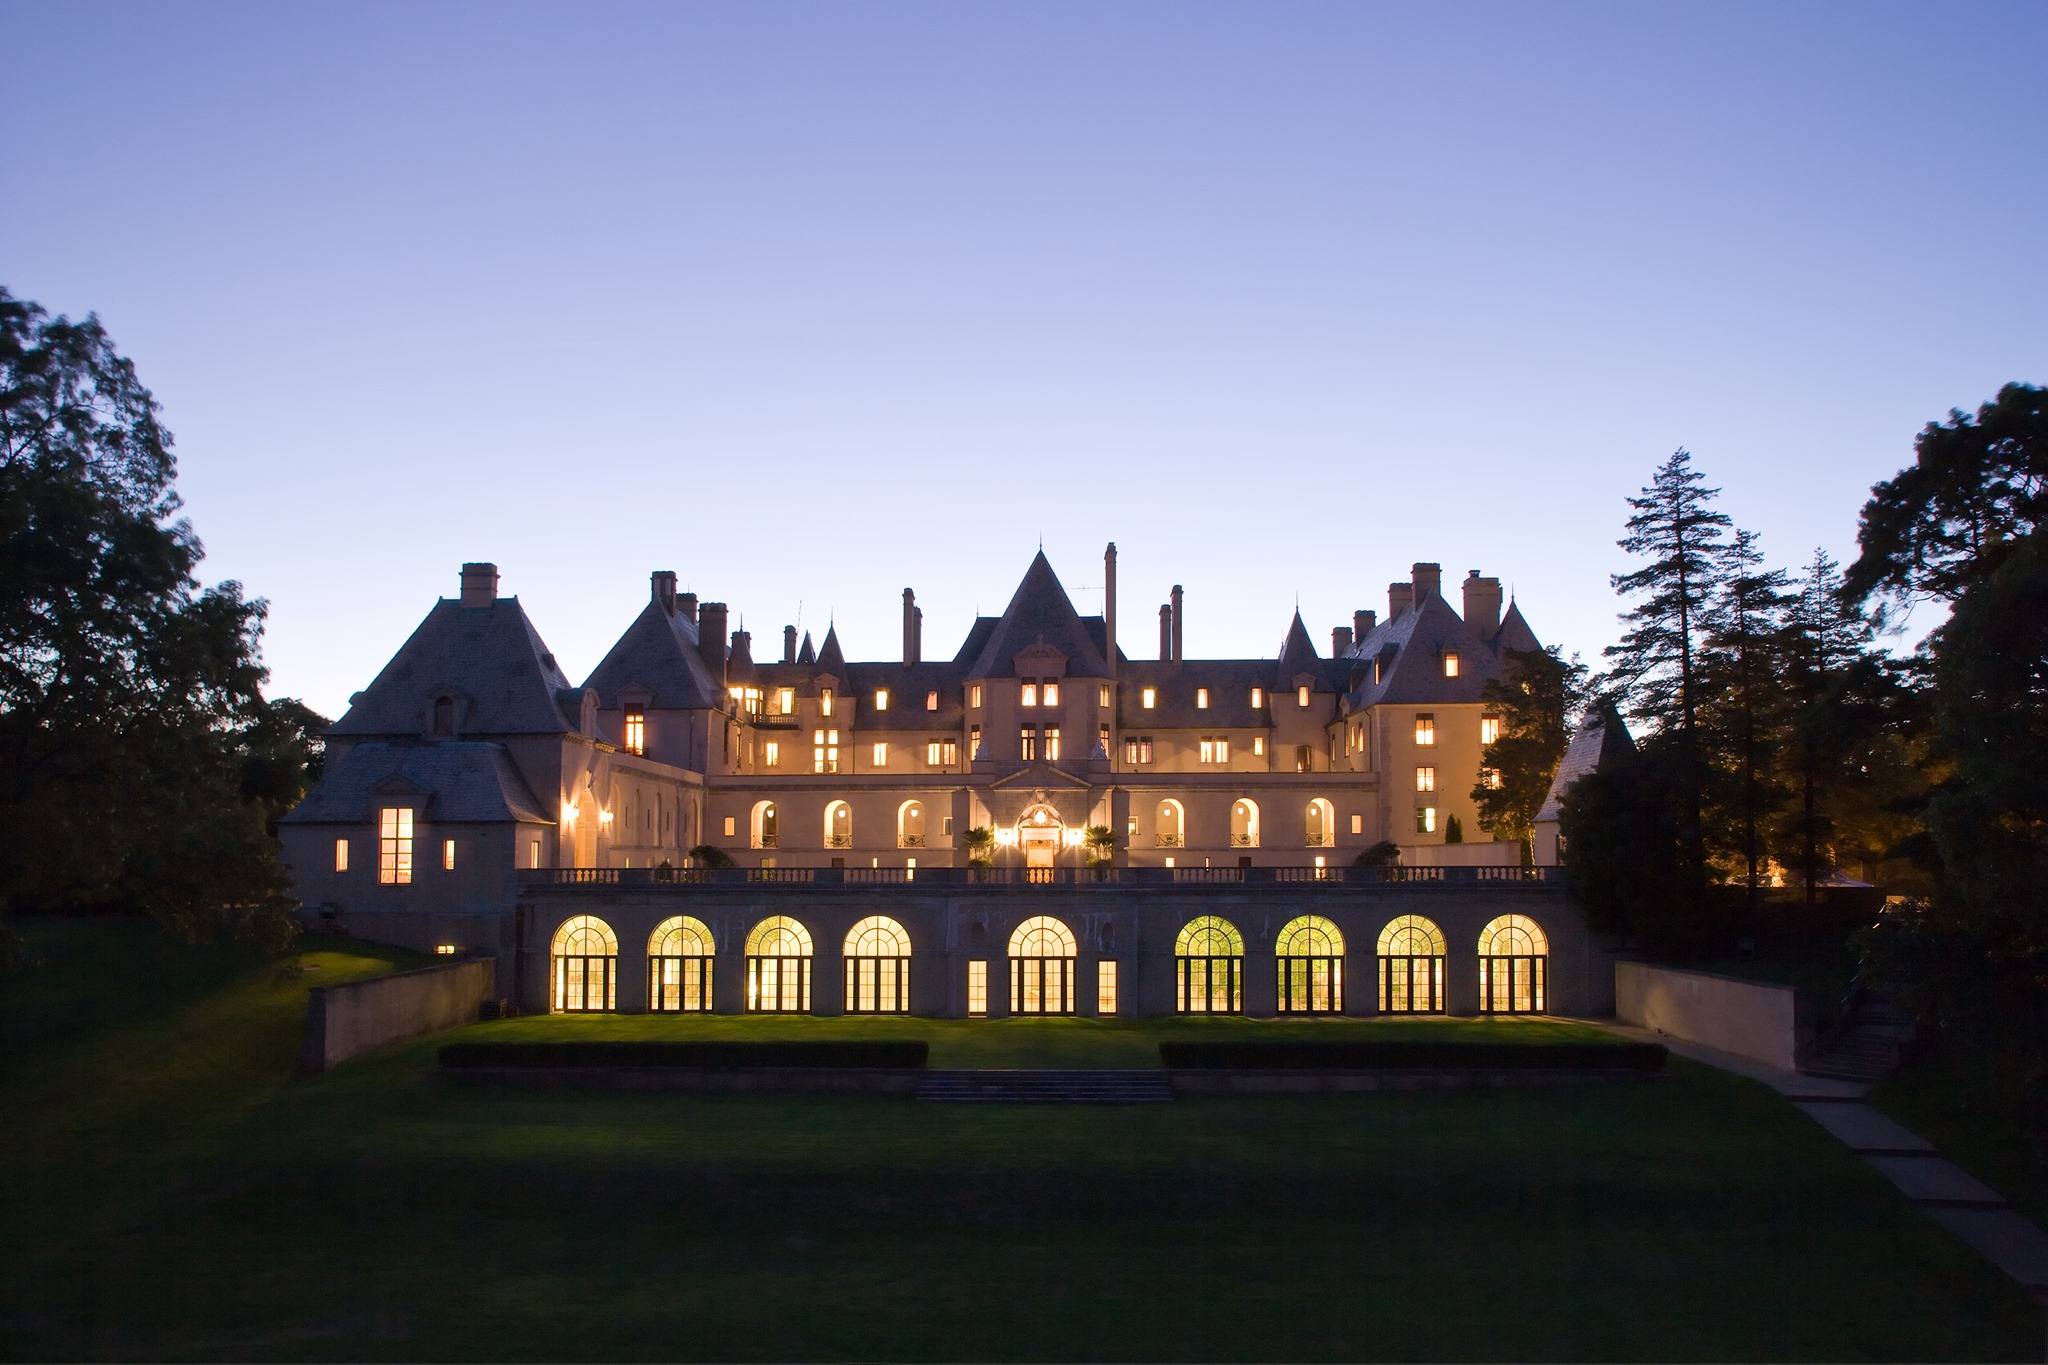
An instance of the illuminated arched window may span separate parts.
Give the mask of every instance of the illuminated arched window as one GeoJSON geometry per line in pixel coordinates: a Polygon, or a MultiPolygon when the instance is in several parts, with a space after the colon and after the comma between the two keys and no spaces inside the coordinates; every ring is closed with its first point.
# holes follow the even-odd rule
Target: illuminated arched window
{"type": "Polygon", "coordinates": [[[1379,1009],[1384,1012],[1442,1012],[1444,1008],[1444,964],[1448,946],[1440,929],[1431,920],[1415,915],[1404,915],[1390,922],[1381,933],[1378,944],[1379,974],[1379,1009]]]}
{"type": "Polygon", "coordinates": [[[844,952],[845,974],[845,1009],[852,1013],[907,1013],[909,1008],[910,938],[901,924],[884,916],[872,916],[856,923],[846,937],[844,952]]]}
{"type": "Polygon", "coordinates": [[[1308,803],[1305,814],[1305,842],[1309,848],[1330,847],[1335,846],[1335,816],[1332,804],[1326,799],[1318,797],[1308,803]]]}
{"type": "Polygon", "coordinates": [[[1344,938],[1334,923],[1321,916],[1302,916],[1284,925],[1275,942],[1279,993],[1278,1008],[1281,1013],[1339,1013],[1343,1007],[1343,974],[1344,938]]]}
{"type": "Polygon", "coordinates": [[[712,972],[715,953],[711,932],[702,922],[690,917],[678,916],[663,920],[649,937],[649,1007],[655,1012],[709,1012],[713,1009],[712,972]]]}
{"type": "Polygon", "coordinates": [[[1517,914],[1497,918],[1484,927],[1479,940],[1481,1010],[1500,1013],[1541,1012],[1545,1009],[1547,962],[1547,936],[1532,919],[1517,914]]]}
{"type": "Polygon", "coordinates": [[[553,1008],[558,1012],[601,1012],[616,1009],[616,963],[618,948],[616,936],[606,922],[586,914],[568,919],[558,929],[552,941],[551,958],[553,985],[553,1008]]]}
{"type": "Polygon", "coordinates": [[[1175,952],[1177,1009],[1183,1013],[1239,1013],[1242,1009],[1243,938],[1234,925],[1218,916],[1201,916],[1186,924],[1177,937],[1175,952]]]}
{"type": "Polygon", "coordinates": [[[920,801],[910,800],[901,804],[898,813],[898,834],[897,843],[900,848],[919,848],[925,846],[925,811],[920,801]]]}
{"type": "Polygon", "coordinates": [[[810,934],[801,923],[787,916],[773,916],[758,923],[748,936],[745,947],[747,974],[747,1008],[755,1012],[807,1012],[811,1009],[810,986],[810,967],[813,950],[810,934]]]}
{"type": "Polygon", "coordinates": [[[843,849],[852,846],[851,811],[849,804],[843,800],[833,800],[826,805],[824,815],[824,847],[843,849]]]}
{"type": "Polygon", "coordinates": [[[1037,915],[1022,922],[1011,936],[1009,947],[1011,970],[1011,1007],[1013,1014],[1069,1014],[1074,1012],[1076,938],[1060,919],[1037,915]]]}
{"type": "Polygon", "coordinates": [[[1256,803],[1249,798],[1242,798],[1233,802],[1231,809],[1231,842],[1234,847],[1256,847],[1260,846],[1259,811],[1256,803]]]}
{"type": "Polygon", "coordinates": [[[1166,848],[1183,848],[1185,841],[1185,816],[1184,809],[1179,801],[1169,798],[1158,802],[1155,819],[1156,846],[1166,848]]]}
{"type": "Polygon", "coordinates": [[[752,810],[751,821],[752,847],[770,850],[779,846],[778,811],[775,802],[763,800],[755,803],[752,810]]]}

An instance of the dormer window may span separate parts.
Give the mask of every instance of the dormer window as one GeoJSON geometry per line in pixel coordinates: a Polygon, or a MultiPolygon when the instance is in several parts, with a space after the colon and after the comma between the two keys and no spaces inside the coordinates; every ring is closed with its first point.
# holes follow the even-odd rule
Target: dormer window
{"type": "Polygon", "coordinates": [[[820,705],[821,715],[830,718],[833,714],[833,693],[831,689],[825,689],[821,692],[820,705]]]}
{"type": "Polygon", "coordinates": [[[779,713],[785,715],[794,715],[796,710],[795,697],[795,689],[790,687],[778,688],[777,694],[779,713]]]}
{"type": "Polygon", "coordinates": [[[878,689],[875,695],[875,706],[877,711],[887,711],[889,703],[889,692],[885,689],[878,689]]]}
{"type": "Polygon", "coordinates": [[[1264,707],[1265,701],[1263,688],[1255,686],[1251,689],[1250,700],[1251,707],[1256,710],[1264,707]]]}
{"type": "Polygon", "coordinates": [[[925,705],[925,709],[929,712],[935,712],[939,706],[939,693],[936,689],[928,690],[925,705]]]}
{"type": "Polygon", "coordinates": [[[1453,651],[1443,655],[1443,673],[1446,678],[1455,678],[1460,676],[1460,662],[1459,655],[1453,651]]]}
{"type": "Polygon", "coordinates": [[[1156,688],[1150,687],[1144,687],[1141,693],[1141,705],[1143,709],[1156,709],[1156,688]]]}
{"type": "Polygon", "coordinates": [[[455,732],[454,703],[452,698],[444,696],[435,699],[433,704],[432,731],[435,737],[453,737],[455,732]]]}
{"type": "Polygon", "coordinates": [[[626,705],[624,715],[624,747],[627,752],[636,755],[642,755],[645,751],[645,717],[643,705],[626,705]]]}
{"type": "Polygon", "coordinates": [[[1038,703],[1038,689],[1035,681],[1026,681],[1021,684],[1019,705],[1023,707],[1035,707],[1038,703]]]}
{"type": "Polygon", "coordinates": [[[1198,709],[1209,709],[1209,690],[1205,687],[1197,688],[1196,697],[1196,705],[1198,709]]]}
{"type": "Polygon", "coordinates": [[[1308,685],[1303,685],[1298,688],[1297,693],[1298,707],[1305,709],[1310,706],[1311,690],[1308,685]]]}

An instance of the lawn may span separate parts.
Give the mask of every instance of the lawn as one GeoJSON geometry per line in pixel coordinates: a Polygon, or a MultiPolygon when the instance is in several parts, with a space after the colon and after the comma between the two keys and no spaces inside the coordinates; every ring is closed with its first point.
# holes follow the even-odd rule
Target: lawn
{"type": "MultiPolygon", "coordinates": [[[[1131,1107],[938,1106],[862,1097],[495,1092],[440,1087],[429,1040],[304,1081],[289,1077],[307,974],[221,955],[116,1019],[17,1027],[40,1010],[92,1010],[122,939],[31,930],[50,965],[0,984],[7,1050],[0,1088],[8,1140],[0,1351],[13,1358],[185,1358],[1860,1359],[2017,1358],[2039,1350],[2039,1309],[1762,1086],[1678,1062],[1661,1078],[1549,1089],[1190,1101],[1131,1107]]],[[[931,1026],[936,1062],[1146,1054],[1168,1024],[1075,1028],[1071,1020],[972,1025],[1018,1041],[975,1043],[963,1027],[931,1026]]],[[[322,981],[390,968],[392,953],[333,943],[310,956],[322,981]]],[[[536,1018],[465,1030],[472,1037],[544,1036],[566,1024],[536,1018]]],[[[775,1027],[873,1028],[869,1021],[780,1020],[775,1027]]],[[[653,1023],[579,1020],[586,1037],[653,1023]]]]}

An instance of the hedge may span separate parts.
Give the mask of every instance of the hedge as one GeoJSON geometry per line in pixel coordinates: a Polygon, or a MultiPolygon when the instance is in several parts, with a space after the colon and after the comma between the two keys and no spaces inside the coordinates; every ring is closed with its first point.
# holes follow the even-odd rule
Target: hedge
{"type": "Polygon", "coordinates": [[[451,1069],[496,1068],[681,1068],[704,1069],[778,1068],[918,1068],[926,1066],[929,1045],[922,1041],[775,1041],[690,1042],[455,1043],[439,1049],[439,1066],[451,1069]]]}
{"type": "Polygon", "coordinates": [[[1656,1071],[1664,1068],[1668,1049],[1656,1043],[1514,1043],[1471,1041],[1359,1041],[1161,1042],[1161,1062],[1169,1069],[1314,1070],[1605,1070],[1656,1071]]]}

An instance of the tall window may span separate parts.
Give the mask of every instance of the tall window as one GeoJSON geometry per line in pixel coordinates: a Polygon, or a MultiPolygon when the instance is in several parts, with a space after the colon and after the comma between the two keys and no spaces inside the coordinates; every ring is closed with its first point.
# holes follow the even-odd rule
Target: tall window
{"type": "Polygon", "coordinates": [[[1043,686],[1043,703],[1047,706],[1058,706],[1060,701],[1060,687],[1058,681],[1046,681],[1043,686]]]}
{"type": "Polygon", "coordinates": [[[407,885],[412,881],[413,859],[413,832],[414,813],[411,808],[381,808],[379,815],[379,883],[389,885],[407,885]]]}
{"type": "Polygon", "coordinates": [[[1262,709],[1265,703],[1263,688],[1255,686],[1251,690],[1251,705],[1253,709],[1262,709]]]}
{"type": "Polygon", "coordinates": [[[1455,678],[1460,676],[1460,662],[1459,655],[1454,652],[1450,652],[1443,655],[1443,673],[1446,678],[1455,678]]]}
{"type": "Polygon", "coordinates": [[[778,688],[777,694],[779,712],[784,715],[793,715],[796,709],[794,688],[788,687],[778,688]]]}
{"type": "Polygon", "coordinates": [[[1060,728],[1056,726],[1047,726],[1045,730],[1045,757],[1047,762],[1059,762],[1061,753],[1060,748],[1060,728]]]}
{"type": "Polygon", "coordinates": [[[925,709],[929,712],[934,712],[938,709],[939,701],[939,693],[936,689],[932,689],[927,692],[925,709]]]}
{"type": "Polygon", "coordinates": [[[624,747],[630,754],[641,755],[645,750],[645,719],[644,708],[638,705],[627,705],[624,714],[624,747]]]}
{"type": "Polygon", "coordinates": [[[829,717],[833,716],[834,698],[832,689],[825,689],[821,692],[820,703],[820,708],[822,716],[829,717]]]}
{"type": "Polygon", "coordinates": [[[1546,1008],[1547,938],[1536,922],[1522,915],[1508,915],[1490,922],[1480,935],[1479,952],[1481,1010],[1489,1012],[1541,1012],[1546,1008]]]}
{"type": "Polygon", "coordinates": [[[983,688],[981,683],[974,683],[969,686],[969,705],[973,708],[980,708],[983,704],[983,688]]]}
{"type": "Polygon", "coordinates": [[[528,854],[528,869],[539,869],[541,865],[542,840],[536,836],[529,841],[528,854]]]}
{"type": "Polygon", "coordinates": [[[814,773],[837,773],[839,769],[839,736],[836,729],[816,729],[814,733],[814,773]]]}
{"type": "Polygon", "coordinates": [[[763,754],[764,760],[764,766],[773,767],[779,766],[779,741],[770,740],[764,742],[763,754]]]}
{"type": "Polygon", "coordinates": [[[1436,770],[1434,766],[1418,765],[1415,770],[1415,791],[1420,792],[1434,792],[1436,788],[1436,770]]]}
{"type": "Polygon", "coordinates": [[[1257,757],[1264,757],[1266,752],[1264,736],[1255,736],[1253,742],[1253,754],[1257,757]]]}
{"type": "Polygon", "coordinates": [[[1200,762],[1207,764],[1221,764],[1229,762],[1229,739],[1225,737],[1205,737],[1199,740],[1199,748],[1200,762]]]}
{"type": "Polygon", "coordinates": [[[1403,915],[1390,922],[1380,936],[1378,950],[1380,972],[1379,1009],[1383,1012],[1441,1012],[1444,1008],[1444,965],[1447,952],[1445,937],[1432,921],[1415,915],[1403,915]]]}
{"type": "Polygon", "coordinates": [[[1071,931],[1060,920],[1042,915],[1026,919],[1013,934],[1009,947],[1011,974],[1011,1010],[1013,1014],[1073,1014],[1076,942],[1071,931]]]}
{"type": "Polygon", "coordinates": [[[750,1012],[809,1012],[810,1008],[810,969],[813,953],[811,937],[802,923],[785,916],[773,916],[758,923],[746,940],[747,1008],[750,1012]]]}
{"type": "Polygon", "coordinates": [[[1141,690],[1141,705],[1143,709],[1154,709],[1156,705],[1156,688],[1146,687],[1141,690]]]}
{"type": "Polygon", "coordinates": [[[1498,716],[1481,716],[1480,737],[1482,745],[1490,745],[1497,742],[1500,737],[1501,721],[1498,716]]]}
{"type": "Polygon", "coordinates": [[[715,954],[711,932],[701,921],[686,916],[669,918],[657,926],[649,938],[649,1008],[656,1012],[710,1012],[713,1007],[712,978],[715,954]]]}
{"type": "Polygon", "coordinates": [[[1124,760],[1127,765],[1150,764],[1153,760],[1153,739],[1148,736],[1126,736],[1123,744],[1124,760]]]}
{"type": "Polygon", "coordinates": [[[1037,727],[1033,725],[1023,725],[1020,731],[1020,758],[1025,761],[1034,761],[1037,756],[1037,727]]]}
{"type": "Polygon", "coordinates": [[[338,873],[344,873],[348,871],[348,839],[342,838],[335,841],[334,871],[338,873]]]}
{"type": "Polygon", "coordinates": [[[1109,753],[1110,731],[1108,724],[1104,724],[1099,727],[1099,741],[1103,754],[1107,757],[1109,753]]]}
{"type": "Polygon", "coordinates": [[[1020,697],[1019,704],[1023,707],[1035,707],[1038,703],[1038,689],[1035,681],[1024,681],[1020,687],[1020,697]]]}
{"type": "Polygon", "coordinates": [[[1416,833],[1435,833],[1437,828],[1437,808],[1432,805],[1425,805],[1416,807],[1416,833]]]}
{"type": "Polygon", "coordinates": [[[982,728],[978,724],[970,727],[969,746],[970,761],[980,760],[983,756],[982,749],[982,728]]]}
{"type": "Polygon", "coordinates": [[[968,961],[967,1000],[967,1012],[970,1017],[986,1017],[988,1010],[988,963],[984,958],[968,961]]]}
{"type": "Polygon", "coordinates": [[[844,947],[845,998],[844,1007],[848,1013],[908,1013],[910,1000],[911,940],[901,924],[887,917],[873,916],[856,923],[847,935],[844,947]]]}
{"type": "Polygon", "coordinates": [[[888,742],[873,742],[872,749],[872,766],[879,768],[886,768],[888,761],[888,742]]]}
{"type": "Polygon", "coordinates": [[[1207,709],[1209,705],[1209,690],[1205,687],[1199,687],[1196,694],[1196,704],[1198,709],[1207,709]]]}
{"type": "Polygon", "coordinates": [[[1182,1013],[1237,1013],[1242,1011],[1242,973],[1244,949],[1241,933],[1228,921],[1216,916],[1201,916],[1184,926],[1176,940],[1176,1009],[1182,1013]]]}
{"type": "Polygon", "coordinates": [[[1298,745],[1296,749],[1296,771],[1303,773],[1313,771],[1313,745],[1298,745]]]}
{"type": "Polygon", "coordinates": [[[1114,1017],[1118,1011],[1118,963],[1114,960],[1102,960],[1098,962],[1097,1003],[1097,1015],[1104,1017],[1114,1017]]]}
{"type": "Polygon", "coordinates": [[[1433,714],[1418,713],[1415,720],[1415,745],[1422,747],[1430,747],[1436,744],[1435,720],[1433,714]]]}
{"type": "Polygon", "coordinates": [[[445,871],[454,871],[456,864],[456,841],[452,838],[443,840],[443,867],[445,871]]]}
{"type": "Polygon", "coordinates": [[[1340,1013],[1343,1008],[1343,976],[1344,938],[1334,923],[1320,916],[1304,916],[1289,922],[1278,934],[1275,951],[1278,969],[1278,1010],[1282,1013],[1340,1013]]]}
{"type": "Polygon", "coordinates": [[[1308,685],[1302,685],[1297,690],[1298,707],[1305,709],[1310,706],[1311,690],[1308,685]]]}
{"type": "Polygon", "coordinates": [[[1501,769],[1488,767],[1481,770],[1482,784],[1489,789],[1498,790],[1502,788],[1503,780],[1501,769]]]}
{"type": "Polygon", "coordinates": [[[889,703],[889,692],[885,689],[878,689],[875,695],[875,706],[877,711],[884,711],[888,709],[889,703]]]}
{"type": "Polygon", "coordinates": [[[558,1012],[602,1012],[616,1009],[616,964],[618,949],[616,937],[606,922],[591,916],[576,916],[562,923],[552,941],[553,1008],[558,1012]]]}
{"type": "Polygon", "coordinates": [[[1098,688],[1099,706],[1103,708],[1109,707],[1112,703],[1111,688],[1109,684],[1101,683],[1098,688]]]}

